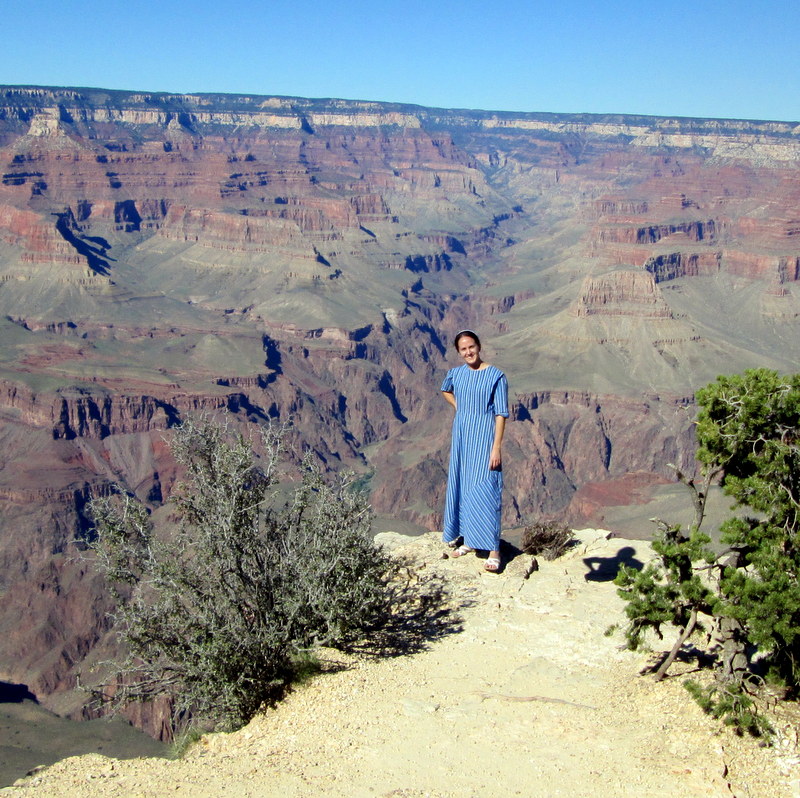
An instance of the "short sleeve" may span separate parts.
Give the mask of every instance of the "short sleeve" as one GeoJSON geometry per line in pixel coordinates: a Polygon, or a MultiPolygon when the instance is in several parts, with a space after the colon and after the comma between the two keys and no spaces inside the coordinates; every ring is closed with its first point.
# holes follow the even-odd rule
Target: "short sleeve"
{"type": "Polygon", "coordinates": [[[506,376],[501,373],[495,385],[493,397],[494,415],[509,418],[508,395],[508,385],[506,376]]]}
{"type": "Polygon", "coordinates": [[[453,392],[453,384],[452,369],[447,372],[447,373],[440,389],[443,392],[453,392]]]}

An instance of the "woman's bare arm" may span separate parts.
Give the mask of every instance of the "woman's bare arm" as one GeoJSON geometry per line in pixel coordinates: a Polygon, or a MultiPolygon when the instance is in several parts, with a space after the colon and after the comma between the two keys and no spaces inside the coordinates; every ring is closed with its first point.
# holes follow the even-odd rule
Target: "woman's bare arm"
{"type": "Polygon", "coordinates": [[[445,391],[441,391],[442,394],[447,402],[455,409],[456,407],[456,400],[454,394],[451,392],[445,391]]]}
{"type": "Polygon", "coordinates": [[[504,416],[497,415],[495,418],[495,431],[494,438],[489,460],[489,470],[497,470],[501,468],[502,464],[501,447],[504,434],[506,419],[504,416]]]}

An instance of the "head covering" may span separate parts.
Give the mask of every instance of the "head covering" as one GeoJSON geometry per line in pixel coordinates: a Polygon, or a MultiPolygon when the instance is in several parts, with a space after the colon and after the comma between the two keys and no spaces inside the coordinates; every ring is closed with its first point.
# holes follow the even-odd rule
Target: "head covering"
{"type": "Polygon", "coordinates": [[[469,329],[465,329],[460,331],[455,335],[454,342],[454,347],[458,350],[458,342],[461,336],[466,335],[472,337],[475,341],[479,349],[481,348],[481,344],[480,339],[477,334],[473,330],[469,329]]]}

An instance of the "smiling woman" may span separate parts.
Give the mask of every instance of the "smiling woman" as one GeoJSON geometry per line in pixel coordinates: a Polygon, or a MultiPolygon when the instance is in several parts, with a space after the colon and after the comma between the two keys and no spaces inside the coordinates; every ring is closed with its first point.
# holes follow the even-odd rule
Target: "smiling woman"
{"type": "Polygon", "coordinates": [[[443,530],[443,540],[455,549],[451,556],[458,557],[479,549],[489,551],[485,569],[496,573],[501,569],[500,546],[501,501],[503,484],[501,447],[508,410],[508,390],[506,378],[502,371],[482,360],[480,339],[474,331],[462,330],[455,337],[454,346],[465,364],[448,372],[441,388],[444,398],[456,410],[453,425],[443,530]]]}

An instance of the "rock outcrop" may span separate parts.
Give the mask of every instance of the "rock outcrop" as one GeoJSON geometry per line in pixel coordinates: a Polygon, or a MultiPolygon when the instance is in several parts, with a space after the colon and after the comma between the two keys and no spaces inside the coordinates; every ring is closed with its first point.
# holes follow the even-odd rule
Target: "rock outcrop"
{"type": "Polygon", "coordinates": [[[617,271],[615,272],[587,277],[580,293],[573,306],[573,313],[579,317],[598,314],[611,316],[626,315],[642,318],[672,318],[672,311],[661,294],[654,275],[641,271],[617,271]]]}
{"type": "MultiPolygon", "coordinates": [[[[722,798],[743,794],[790,798],[799,773],[795,724],[788,709],[770,707],[769,718],[778,732],[779,746],[761,746],[708,716],[688,697],[680,677],[657,682],[641,673],[653,661],[620,645],[621,634],[607,635],[606,629],[625,622],[622,603],[611,580],[621,564],[637,567],[653,555],[647,542],[620,538],[600,529],[578,530],[568,553],[531,571],[531,557],[509,549],[502,574],[485,574],[480,557],[444,558],[435,533],[412,539],[388,532],[378,536],[379,543],[402,559],[414,581],[445,586],[447,602],[436,608],[436,621],[407,631],[406,650],[421,636],[425,643],[414,654],[381,657],[322,652],[331,669],[298,686],[279,705],[268,707],[237,732],[204,734],[181,758],[161,757],[105,742],[101,751],[68,739],[48,742],[39,762],[56,762],[14,782],[7,793],[18,798],[57,795],[68,798],[189,792],[199,798],[236,795],[328,796],[332,794],[459,795],[522,794],[537,798],[565,794],[573,796],[613,795],[617,798],[670,795],[722,798]],[[465,768],[465,761],[507,761],[513,751],[513,766],[465,768]]],[[[693,661],[675,663],[676,676],[705,679],[693,661]]],[[[673,633],[666,628],[664,641],[654,640],[656,651],[670,648],[673,633]]]]}
{"type": "MultiPolygon", "coordinates": [[[[435,529],[443,498],[450,417],[438,391],[445,370],[456,363],[449,339],[458,328],[475,327],[485,336],[486,356],[510,375],[513,412],[505,446],[506,524],[517,525],[547,514],[579,522],[605,494],[594,486],[623,484],[634,473],[639,488],[671,478],[670,464],[693,468],[693,392],[722,372],[763,365],[792,371],[800,358],[799,130],[790,123],[452,111],[391,104],[224,95],[171,95],[95,90],[1,87],[0,106],[0,678],[25,684],[52,707],[81,715],[80,702],[69,693],[82,662],[110,644],[106,596],[90,568],[74,559],[91,527],[85,505],[117,484],[160,512],[179,476],[164,439],[189,413],[229,411],[243,429],[272,420],[289,423],[296,452],[310,446],[328,469],[355,468],[370,489],[377,513],[435,529]]],[[[157,716],[137,720],[157,731],[157,716]]]]}

